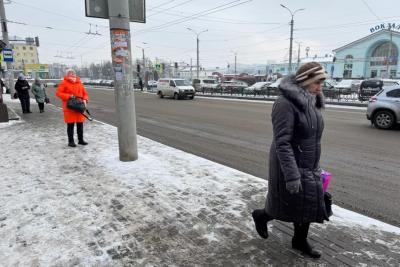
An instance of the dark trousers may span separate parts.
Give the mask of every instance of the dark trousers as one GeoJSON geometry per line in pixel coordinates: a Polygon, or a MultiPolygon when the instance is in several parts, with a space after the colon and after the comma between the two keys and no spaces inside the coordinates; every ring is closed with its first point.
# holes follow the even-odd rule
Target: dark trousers
{"type": "Polygon", "coordinates": [[[39,109],[41,111],[45,110],[44,109],[44,103],[38,103],[39,109]]]}
{"type": "MultiPolygon", "coordinates": [[[[68,123],[67,126],[68,142],[70,143],[74,143],[74,127],[75,123],[68,123]]],[[[82,142],[83,140],[83,123],[76,123],[77,125],[77,129],[78,141],[82,142]]]]}
{"type": "Polygon", "coordinates": [[[23,96],[19,97],[20,103],[21,103],[21,107],[24,114],[25,113],[30,112],[30,99],[29,95],[27,96],[23,96]]]}
{"type": "MultiPolygon", "coordinates": [[[[294,234],[293,238],[296,240],[306,240],[308,235],[310,224],[311,223],[293,223],[294,227],[294,234]]],[[[270,221],[274,218],[264,211],[264,218],[266,221],[270,221]]]]}
{"type": "Polygon", "coordinates": [[[310,223],[301,223],[303,224],[298,223],[294,223],[294,234],[293,239],[300,241],[301,240],[306,240],[307,238],[310,225],[310,223]]]}

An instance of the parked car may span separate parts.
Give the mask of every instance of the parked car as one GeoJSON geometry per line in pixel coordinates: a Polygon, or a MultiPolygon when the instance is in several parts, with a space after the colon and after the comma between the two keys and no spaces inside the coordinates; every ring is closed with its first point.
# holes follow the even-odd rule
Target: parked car
{"type": "Polygon", "coordinates": [[[134,89],[141,89],[140,85],[139,84],[139,79],[133,79],[133,83],[134,89]]]}
{"type": "Polygon", "coordinates": [[[245,93],[248,94],[260,94],[266,90],[269,84],[270,86],[271,82],[258,82],[246,88],[245,89],[245,93]]]}
{"type": "Polygon", "coordinates": [[[396,124],[400,124],[400,86],[398,85],[396,86],[391,86],[385,87],[369,100],[369,102],[366,115],[368,120],[378,128],[381,129],[390,129],[396,124]]]}
{"type": "Polygon", "coordinates": [[[344,79],[342,80],[334,86],[335,90],[339,90],[343,92],[349,91],[350,92],[357,92],[358,90],[358,85],[363,81],[361,80],[344,79]]]}
{"type": "Polygon", "coordinates": [[[278,79],[267,86],[267,93],[268,97],[270,95],[279,95],[279,89],[278,89],[281,82],[283,78],[280,78],[278,79]]]}
{"type": "Polygon", "coordinates": [[[388,79],[367,79],[369,80],[364,80],[360,85],[358,92],[358,97],[359,101],[366,101],[368,100],[382,90],[383,87],[400,85],[400,81],[396,80],[388,79]]]}
{"type": "Polygon", "coordinates": [[[162,98],[165,96],[172,97],[177,100],[180,99],[185,98],[194,99],[195,95],[195,90],[187,80],[181,79],[177,79],[167,78],[165,79],[159,79],[157,86],[157,93],[160,98],[162,98]]]}
{"type": "Polygon", "coordinates": [[[221,88],[221,86],[216,79],[193,79],[192,83],[195,90],[200,92],[200,91],[204,92],[205,91],[216,91],[216,90],[221,88]]]}
{"type": "Polygon", "coordinates": [[[153,80],[149,80],[148,82],[148,86],[149,88],[153,88],[157,87],[157,81],[153,80]]]}
{"type": "Polygon", "coordinates": [[[104,86],[113,87],[114,85],[114,81],[112,80],[102,80],[100,84],[100,85],[104,86]]]}
{"type": "Polygon", "coordinates": [[[238,93],[243,91],[241,90],[243,90],[248,87],[248,85],[247,83],[243,81],[232,80],[230,81],[225,81],[221,83],[221,88],[223,92],[238,93]]]}

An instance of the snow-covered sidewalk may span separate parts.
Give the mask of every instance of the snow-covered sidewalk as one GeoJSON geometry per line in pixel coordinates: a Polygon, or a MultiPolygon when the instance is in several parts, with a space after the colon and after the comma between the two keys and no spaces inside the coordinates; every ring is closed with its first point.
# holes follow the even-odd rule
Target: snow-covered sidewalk
{"type": "Polygon", "coordinates": [[[33,106],[34,113],[21,116],[19,102],[7,99],[5,103],[22,117],[20,121],[0,124],[0,146],[3,158],[0,162],[0,266],[247,266],[306,266],[332,265],[341,266],[400,266],[400,229],[338,207],[333,207],[335,214],[329,223],[312,226],[310,239],[324,252],[322,259],[316,261],[305,258],[290,248],[292,229],[290,223],[272,222],[270,238],[266,240],[260,239],[255,232],[250,213],[252,209],[262,206],[265,199],[267,182],[263,180],[227,167],[158,143],[139,136],[139,161],[124,164],[118,160],[117,128],[96,122],[85,124],[85,136],[90,145],[67,148],[66,130],[60,109],[47,105],[45,114],[37,114],[37,107],[33,106]]]}

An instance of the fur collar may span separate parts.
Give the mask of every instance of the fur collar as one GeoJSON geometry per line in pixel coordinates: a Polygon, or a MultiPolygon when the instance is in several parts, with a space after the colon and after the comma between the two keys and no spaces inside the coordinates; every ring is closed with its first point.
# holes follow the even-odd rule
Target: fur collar
{"type": "Polygon", "coordinates": [[[293,103],[302,110],[306,110],[309,101],[314,102],[316,108],[320,109],[324,107],[324,101],[322,93],[316,96],[311,95],[307,90],[305,90],[296,83],[294,75],[290,75],[282,79],[282,80],[279,86],[279,89],[282,95],[293,103]]]}

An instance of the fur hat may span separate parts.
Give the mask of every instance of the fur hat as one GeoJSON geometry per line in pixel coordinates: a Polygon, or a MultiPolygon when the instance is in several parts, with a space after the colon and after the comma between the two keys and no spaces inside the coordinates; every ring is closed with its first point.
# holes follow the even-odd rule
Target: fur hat
{"type": "Polygon", "coordinates": [[[66,76],[76,76],[76,74],[75,70],[71,69],[67,69],[66,72],[66,76]]]}
{"type": "Polygon", "coordinates": [[[301,66],[296,73],[295,79],[298,84],[302,87],[305,87],[311,84],[320,80],[325,80],[327,76],[326,75],[325,70],[319,63],[315,62],[310,62],[301,66]]]}

